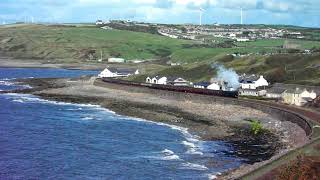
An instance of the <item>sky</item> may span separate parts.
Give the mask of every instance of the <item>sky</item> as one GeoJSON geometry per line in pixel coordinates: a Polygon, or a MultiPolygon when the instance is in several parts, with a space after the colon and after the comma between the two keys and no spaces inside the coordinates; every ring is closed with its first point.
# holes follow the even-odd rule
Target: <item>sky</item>
{"type": "Polygon", "coordinates": [[[117,19],[170,24],[199,23],[199,8],[204,8],[202,23],[209,24],[217,23],[224,24],[240,24],[240,9],[243,8],[243,24],[280,24],[295,25],[309,27],[320,27],[320,0],[0,0],[0,23],[12,23],[18,21],[32,21],[32,16],[35,23],[36,22],[69,23],[90,22],[94,22],[98,19],[106,20],[117,19]]]}

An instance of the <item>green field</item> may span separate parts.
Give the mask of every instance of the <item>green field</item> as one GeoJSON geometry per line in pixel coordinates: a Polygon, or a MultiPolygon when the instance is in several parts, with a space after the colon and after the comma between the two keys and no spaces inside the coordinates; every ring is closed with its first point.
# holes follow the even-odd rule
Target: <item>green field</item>
{"type": "Polygon", "coordinates": [[[96,51],[95,55],[99,57],[102,50],[104,57],[108,57],[115,56],[127,59],[149,59],[167,56],[177,49],[181,49],[182,44],[188,44],[189,41],[171,39],[149,34],[114,30],[115,31],[103,30],[98,28],[80,27],[60,27],[51,26],[29,25],[25,26],[0,28],[1,50],[16,57],[47,59],[57,59],[77,61],[88,58],[86,56],[91,49],[96,51]],[[10,37],[9,42],[5,42],[10,37]]]}
{"type": "MultiPolygon", "coordinates": [[[[197,46],[189,46],[195,44],[200,44],[196,41],[172,39],[157,35],[145,33],[115,30],[104,30],[93,26],[85,25],[48,26],[42,25],[22,25],[0,26],[0,51],[11,56],[22,58],[28,58],[57,61],[72,61],[76,62],[90,59],[95,60],[99,59],[102,53],[104,59],[111,57],[121,57],[129,60],[134,59],[170,59],[175,62],[188,63],[214,60],[218,56],[239,52],[242,53],[255,53],[276,52],[283,44],[285,40],[259,40],[252,42],[235,43],[239,47],[227,48],[213,48],[197,46]]],[[[312,41],[301,41],[295,40],[295,42],[305,48],[320,47],[320,42],[312,41]]],[[[223,42],[223,39],[219,38],[219,43],[223,42]]]]}

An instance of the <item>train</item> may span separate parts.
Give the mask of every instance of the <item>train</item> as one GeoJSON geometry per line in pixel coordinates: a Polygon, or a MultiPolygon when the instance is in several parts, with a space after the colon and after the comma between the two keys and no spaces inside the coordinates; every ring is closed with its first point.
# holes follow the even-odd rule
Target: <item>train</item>
{"type": "Polygon", "coordinates": [[[198,94],[214,96],[227,97],[234,98],[238,98],[239,94],[239,92],[237,91],[232,91],[214,90],[204,89],[191,87],[185,86],[164,85],[157,84],[143,83],[131,81],[124,80],[112,78],[101,78],[103,82],[117,84],[131,86],[142,87],[146,87],[152,89],[170,91],[187,93],[198,94]]]}

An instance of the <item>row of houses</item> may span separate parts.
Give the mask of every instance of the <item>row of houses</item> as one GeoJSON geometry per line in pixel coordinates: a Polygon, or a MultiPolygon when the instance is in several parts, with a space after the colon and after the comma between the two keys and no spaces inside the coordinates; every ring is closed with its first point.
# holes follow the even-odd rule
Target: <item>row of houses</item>
{"type": "Polygon", "coordinates": [[[164,85],[185,86],[190,86],[196,88],[206,89],[215,90],[231,90],[227,88],[227,84],[225,82],[216,80],[209,82],[203,82],[193,83],[181,77],[172,77],[160,76],[157,76],[153,77],[147,77],[146,79],[146,83],[164,85]]]}
{"type": "MultiPolygon", "coordinates": [[[[239,82],[240,86],[239,91],[239,95],[244,96],[251,96],[262,97],[279,101],[286,104],[294,105],[298,106],[302,106],[310,102],[314,101],[320,93],[320,87],[311,86],[295,85],[276,83],[272,87],[268,87],[269,83],[263,76],[251,75],[241,75],[239,78],[239,82]]],[[[214,90],[223,90],[225,91],[236,90],[229,87],[228,83],[222,80],[212,79],[211,82],[203,82],[193,83],[181,77],[154,76],[154,77],[146,77],[146,83],[155,84],[167,85],[180,86],[191,86],[195,88],[207,89],[214,90]]],[[[98,76],[101,78],[107,77],[108,78],[126,77],[140,74],[139,69],[132,69],[120,68],[108,67],[101,72],[98,76]]]]}
{"type": "Polygon", "coordinates": [[[146,79],[146,83],[155,84],[166,85],[183,86],[189,86],[193,83],[189,81],[188,81],[183,78],[179,77],[166,77],[157,76],[153,77],[147,77],[146,79]]]}
{"type": "Polygon", "coordinates": [[[281,87],[277,87],[277,86],[266,89],[261,88],[253,89],[241,89],[239,90],[239,94],[243,96],[248,96],[263,97],[269,99],[277,100],[278,101],[286,104],[300,106],[304,106],[305,104],[313,102],[317,97],[317,92],[313,89],[302,87],[298,87],[299,85],[294,86],[296,87],[287,87],[285,88],[281,87]]]}

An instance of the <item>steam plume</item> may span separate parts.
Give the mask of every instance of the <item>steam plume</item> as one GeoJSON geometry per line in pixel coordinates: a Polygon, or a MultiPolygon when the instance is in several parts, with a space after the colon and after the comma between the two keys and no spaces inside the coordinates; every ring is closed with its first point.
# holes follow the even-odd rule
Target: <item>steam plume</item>
{"type": "Polygon", "coordinates": [[[240,86],[239,79],[239,75],[231,68],[227,69],[222,65],[214,65],[214,67],[218,69],[217,75],[217,79],[228,83],[228,87],[230,87],[234,89],[238,89],[240,86]]]}

